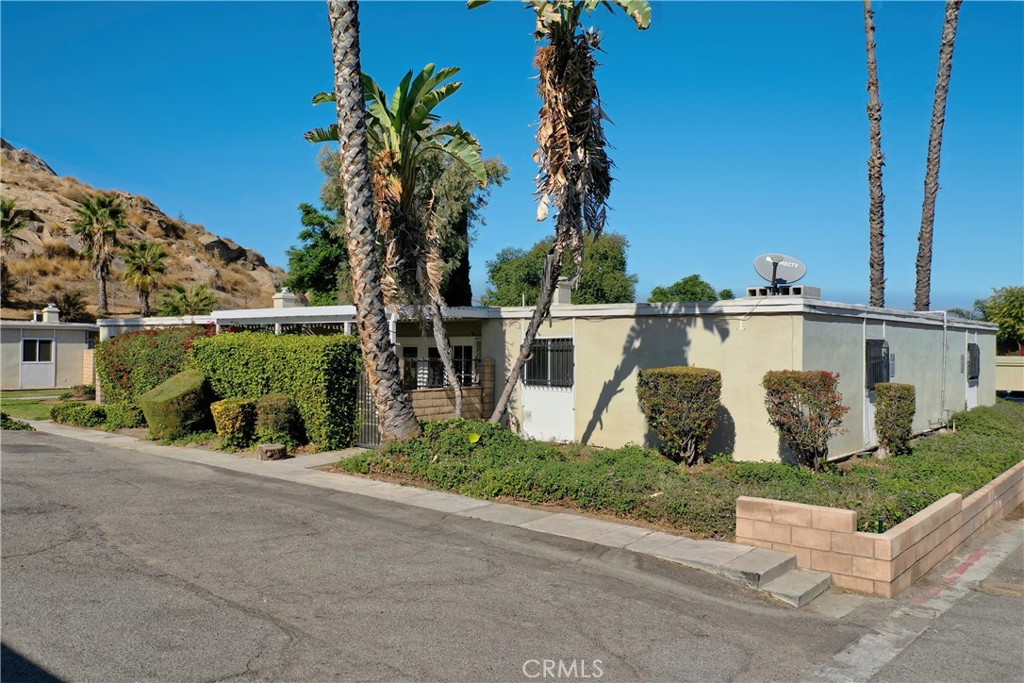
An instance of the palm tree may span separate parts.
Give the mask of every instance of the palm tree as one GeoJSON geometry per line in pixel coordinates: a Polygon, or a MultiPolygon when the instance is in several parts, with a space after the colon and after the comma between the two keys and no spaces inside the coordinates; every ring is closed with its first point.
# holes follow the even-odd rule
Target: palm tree
{"type": "MultiPolygon", "coordinates": [[[[367,105],[367,134],[372,171],[377,224],[386,245],[383,283],[385,302],[391,306],[405,300],[421,301],[427,311],[441,360],[454,393],[456,417],[461,417],[463,393],[453,361],[450,342],[444,325],[442,289],[446,268],[442,254],[436,214],[433,209],[435,198],[424,177],[424,165],[431,155],[447,155],[465,167],[480,185],[486,185],[487,173],[478,141],[458,124],[433,126],[440,118],[432,111],[461,87],[461,82],[446,83],[461,70],[452,66],[435,72],[435,65],[429,63],[414,79],[412,70],[405,75],[390,101],[378,83],[368,75],[363,75],[364,98],[367,105]]],[[[308,132],[305,137],[313,143],[338,140],[335,126],[308,132]]],[[[314,104],[334,101],[334,93],[321,93],[313,98],[314,104]]]]}
{"type": "Polygon", "coordinates": [[[150,294],[157,284],[159,277],[164,274],[166,266],[165,261],[168,254],[159,242],[135,242],[128,245],[124,254],[126,269],[122,276],[125,282],[136,289],[140,305],[140,312],[143,317],[147,317],[151,314],[150,307],[150,294]]]}
{"type": "Polygon", "coordinates": [[[76,210],[79,217],[74,226],[74,233],[82,238],[84,252],[89,261],[95,278],[99,283],[99,299],[97,311],[99,315],[108,315],[107,279],[110,274],[111,266],[118,243],[118,231],[125,228],[124,209],[119,199],[112,195],[100,195],[94,198],[85,198],[76,210]]]}
{"type": "Polygon", "coordinates": [[[383,440],[404,440],[420,435],[420,427],[400,377],[397,355],[391,338],[381,285],[381,277],[376,248],[377,239],[373,203],[372,179],[368,149],[360,60],[358,4],[355,0],[328,0],[334,67],[334,86],[338,119],[338,138],[341,148],[340,180],[345,192],[344,212],[357,324],[368,381],[378,412],[383,440]]]}
{"type": "Polygon", "coordinates": [[[160,303],[158,308],[160,316],[177,316],[208,315],[219,303],[213,291],[206,284],[200,284],[190,288],[177,284],[172,286],[170,291],[160,303]]]}
{"type": "Polygon", "coordinates": [[[930,294],[935,208],[939,186],[938,182],[943,131],[959,12],[963,0],[947,0],[943,30],[939,53],[939,62],[928,149],[918,253],[916,265],[915,311],[927,311],[930,307],[930,294]]]}
{"type": "Polygon", "coordinates": [[[881,123],[882,105],[880,99],[877,66],[874,15],[871,0],[864,0],[865,21],[869,102],[867,108],[870,132],[871,155],[868,161],[868,175],[870,202],[869,216],[870,244],[869,266],[870,272],[870,305],[880,307],[885,306],[884,247],[884,195],[882,183],[884,160],[881,143],[881,123]]]}
{"type": "MultiPolygon", "coordinates": [[[[581,274],[584,234],[599,235],[603,230],[611,181],[611,162],[607,155],[603,121],[607,118],[601,102],[595,74],[598,63],[594,53],[600,49],[600,34],[592,29],[584,29],[580,22],[583,14],[603,5],[612,12],[617,5],[643,30],[650,25],[651,9],[646,0],[526,0],[537,16],[535,40],[546,43],[538,47],[535,60],[539,73],[539,89],[542,102],[535,157],[540,166],[537,193],[539,197],[538,220],[546,219],[553,204],[557,212],[554,243],[547,257],[537,304],[522,344],[491,417],[492,422],[501,421],[542,322],[549,313],[557,282],[568,262],[571,269],[569,279],[575,287],[581,274]]],[[[469,0],[470,10],[490,0],[469,0]]]]}
{"type": "Polygon", "coordinates": [[[14,234],[26,225],[30,215],[29,210],[17,208],[16,200],[0,198],[0,249],[4,256],[13,246],[14,234]]]}

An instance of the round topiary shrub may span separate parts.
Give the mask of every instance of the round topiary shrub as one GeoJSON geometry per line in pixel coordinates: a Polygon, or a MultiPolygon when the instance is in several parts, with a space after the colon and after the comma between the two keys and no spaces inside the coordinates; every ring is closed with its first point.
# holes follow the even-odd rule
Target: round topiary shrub
{"type": "Polygon", "coordinates": [[[842,396],[837,390],[839,374],[825,371],[767,371],[761,385],[766,389],[765,404],[771,424],[778,432],[782,441],[792,449],[801,464],[816,470],[821,468],[827,459],[829,438],[844,432],[841,428],[843,417],[850,409],[842,404],[842,396]]]}
{"type": "Polygon", "coordinates": [[[678,367],[643,369],[638,372],[637,397],[650,427],[660,439],[662,453],[671,459],[693,465],[703,456],[710,438],[716,426],[715,418],[720,407],[721,385],[721,374],[716,370],[694,367],[678,367]]]}
{"type": "Polygon", "coordinates": [[[206,378],[197,370],[186,370],[176,375],[139,397],[139,401],[152,437],[164,441],[207,430],[212,422],[209,408],[209,398],[206,378]]]}

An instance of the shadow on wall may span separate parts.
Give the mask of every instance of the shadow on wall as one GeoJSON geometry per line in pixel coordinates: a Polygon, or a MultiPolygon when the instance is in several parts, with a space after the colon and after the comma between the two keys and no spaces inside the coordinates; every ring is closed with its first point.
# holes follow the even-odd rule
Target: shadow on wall
{"type": "MultiPolygon", "coordinates": [[[[709,441],[707,452],[708,455],[717,454],[731,454],[735,451],[736,431],[736,427],[731,413],[724,405],[720,407],[716,417],[716,427],[709,441]]],[[[648,439],[650,439],[652,434],[649,429],[648,434],[648,439]]]]}
{"type": "MultiPolygon", "coordinates": [[[[635,382],[635,370],[645,368],[689,365],[688,352],[692,330],[699,322],[705,330],[713,332],[718,338],[719,344],[729,337],[728,322],[723,318],[691,315],[675,317],[645,317],[636,319],[623,344],[620,353],[621,360],[610,378],[604,382],[587,426],[582,435],[581,442],[587,444],[598,429],[604,429],[604,416],[608,411],[612,400],[624,390],[624,382],[635,382]]],[[[726,428],[724,418],[719,427],[730,431],[731,436],[724,435],[720,438],[732,446],[735,442],[735,427],[729,414],[726,428]]],[[[644,442],[650,447],[656,447],[657,438],[648,427],[644,442]]],[[[711,443],[718,438],[717,429],[711,443]]]]}

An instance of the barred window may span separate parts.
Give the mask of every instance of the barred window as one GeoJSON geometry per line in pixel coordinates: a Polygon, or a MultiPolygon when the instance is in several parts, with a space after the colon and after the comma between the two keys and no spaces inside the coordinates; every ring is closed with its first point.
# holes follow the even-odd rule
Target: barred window
{"type": "Polygon", "coordinates": [[[968,349],[968,380],[977,380],[980,376],[980,348],[978,344],[974,343],[970,343],[967,345],[968,349]]]}
{"type": "Polygon", "coordinates": [[[882,382],[888,382],[890,378],[889,347],[886,340],[867,340],[866,357],[866,387],[869,391],[874,389],[875,384],[882,382]]]}
{"type": "Polygon", "coordinates": [[[531,386],[567,387],[573,386],[574,355],[573,339],[566,338],[559,339],[536,339],[532,345],[530,359],[525,363],[522,376],[524,384],[531,386]]]}

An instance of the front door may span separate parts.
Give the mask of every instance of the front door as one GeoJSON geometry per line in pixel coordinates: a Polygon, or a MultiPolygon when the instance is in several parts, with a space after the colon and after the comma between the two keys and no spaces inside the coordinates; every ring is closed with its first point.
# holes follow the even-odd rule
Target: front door
{"type": "Polygon", "coordinates": [[[575,440],[574,368],[574,347],[572,338],[535,339],[530,358],[523,368],[521,393],[522,407],[522,432],[524,436],[539,440],[559,442],[570,442],[575,440]]]}
{"type": "Polygon", "coordinates": [[[55,359],[56,355],[55,340],[51,338],[22,338],[21,377],[21,389],[47,389],[56,387],[55,370],[55,359]]]}

